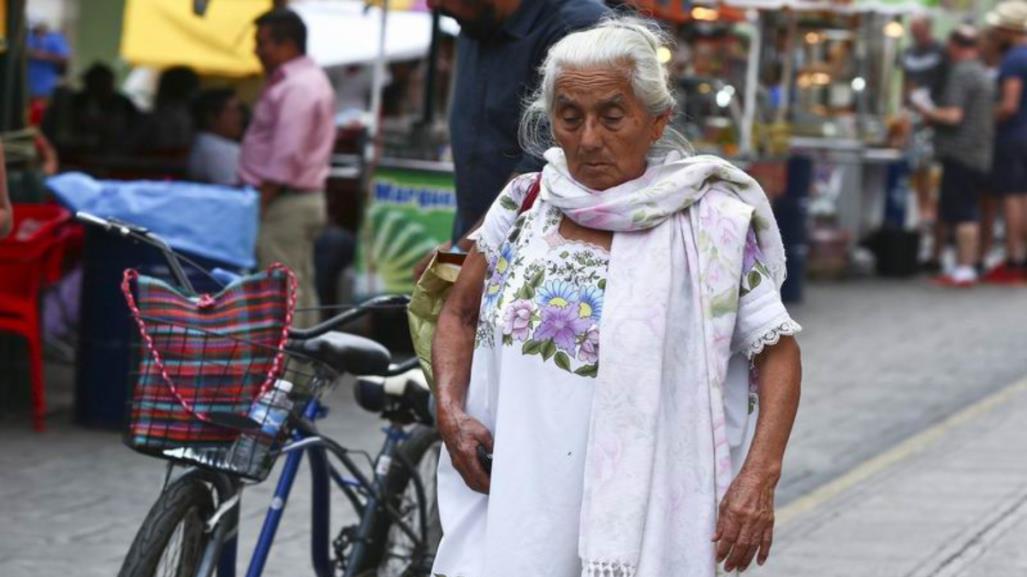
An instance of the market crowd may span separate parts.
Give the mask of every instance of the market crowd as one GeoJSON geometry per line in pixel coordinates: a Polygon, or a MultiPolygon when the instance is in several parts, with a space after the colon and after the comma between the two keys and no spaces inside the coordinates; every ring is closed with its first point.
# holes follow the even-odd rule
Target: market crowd
{"type": "Polygon", "coordinates": [[[939,274],[936,280],[943,285],[965,287],[981,282],[1001,284],[1020,284],[1027,281],[1027,89],[1027,3],[1016,0],[998,4],[985,18],[983,28],[966,23],[954,27],[944,44],[934,38],[930,17],[916,17],[910,25],[912,44],[901,57],[905,76],[905,99],[914,116],[908,148],[921,221],[931,240],[930,256],[922,263],[927,271],[939,274]],[[955,244],[955,259],[944,259],[949,244],[955,244]],[[998,249],[996,240],[1000,231],[1004,236],[1004,246],[998,249]]]}

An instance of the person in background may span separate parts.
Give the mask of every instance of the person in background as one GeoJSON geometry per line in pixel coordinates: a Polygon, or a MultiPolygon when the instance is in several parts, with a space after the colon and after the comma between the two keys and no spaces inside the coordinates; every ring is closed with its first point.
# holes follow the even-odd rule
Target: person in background
{"type": "MultiPolygon", "coordinates": [[[[522,103],[538,83],[538,69],[552,45],[570,32],[596,24],[607,11],[601,2],[594,0],[429,0],[428,6],[456,19],[461,27],[457,48],[457,66],[450,120],[451,145],[455,171],[457,210],[451,241],[442,245],[439,250],[450,250],[455,242],[464,252],[472,246],[465,236],[474,229],[506,183],[517,174],[540,170],[541,162],[523,153],[519,146],[517,136],[522,103]]],[[[418,278],[429,262],[431,254],[414,269],[418,278]]]]}
{"type": "MultiPolygon", "coordinates": [[[[911,21],[909,27],[913,42],[901,55],[901,66],[904,73],[903,99],[909,102],[919,93],[936,101],[940,99],[944,86],[946,63],[945,47],[933,37],[933,21],[929,15],[916,15],[911,21]]],[[[932,134],[929,123],[914,120],[908,150],[913,186],[917,199],[917,207],[922,226],[931,230],[936,219],[937,206],[934,197],[932,173],[934,169],[932,146],[932,134]]],[[[924,267],[930,272],[940,272],[940,264],[930,259],[924,267]]],[[[939,242],[935,229],[935,245],[939,242]]]]}
{"type": "Polygon", "coordinates": [[[6,237],[11,231],[13,223],[13,209],[9,197],[7,187],[6,162],[2,144],[0,144],[0,239],[6,237]]]}
{"type": "MultiPolygon", "coordinates": [[[[259,264],[263,267],[278,261],[291,268],[299,281],[299,308],[316,307],[317,299],[314,289],[314,244],[326,222],[323,190],[329,171],[330,158],[335,138],[334,111],[335,96],[325,72],[306,54],[307,30],[301,18],[289,9],[275,9],[257,18],[256,53],[264,69],[267,79],[242,143],[238,172],[241,182],[259,189],[261,199],[261,224],[257,247],[259,264]]],[[[301,325],[317,319],[313,313],[297,315],[297,324],[301,325]]]]}
{"type": "Polygon", "coordinates": [[[372,78],[371,66],[359,64],[354,64],[345,67],[339,76],[334,88],[337,96],[337,109],[341,111],[353,110],[366,111],[369,107],[372,78]]]}
{"type": "Polygon", "coordinates": [[[27,64],[27,74],[30,99],[49,100],[64,74],[67,67],[70,51],[66,40],[60,32],[50,31],[46,23],[41,22],[34,25],[26,40],[28,53],[27,64]]]}
{"type": "Polygon", "coordinates": [[[239,184],[238,169],[240,153],[240,141],[244,131],[244,112],[243,105],[232,89],[211,89],[200,93],[193,103],[193,121],[197,131],[192,143],[188,163],[187,175],[193,181],[232,186],[239,184]]]}
{"type": "Polygon", "coordinates": [[[1006,241],[1006,261],[985,274],[984,281],[998,283],[1019,283],[1027,278],[1027,101],[1027,19],[1027,3],[1016,1],[1000,3],[986,18],[1004,54],[999,65],[998,84],[998,102],[995,114],[996,121],[993,176],[995,192],[1003,198],[1006,241]]]}
{"type": "Polygon", "coordinates": [[[82,91],[62,97],[56,95],[44,118],[42,126],[45,134],[55,146],[63,159],[79,155],[95,155],[127,152],[130,148],[130,142],[137,129],[139,113],[132,101],[116,90],[114,72],[109,66],[96,62],[83,75],[84,87],[82,91]]]}
{"type": "MultiPolygon", "coordinates": [[[[938,280],[943,284],[954,286],[968,286],[976,284],[979,235],[979,195],[992,163],[994,87],[979,56],[977,31],[971,26],[962,24],[951,33],[947,48],[950,67],[939,107],[917,106],[925,120],[935,126],[935,152],[942,165],[939,224],[942,231],[938,238],[946,238],[948,229],[954,229],[957,243],[957,266],[938,280]]],[[[940,261],[942,246],[934,246],[936,261],[940,261]]]]}
{"type": "Polygon", "coordinates": [[[178,156],[183,155],[190,149],[193,133],[193,125],[191,115],[191,103],[199,88],[199,75],[189,66],[174,66],[162,72],[158,84],[153,110],[144,116],[136,138],[135,150],[146,153],[153,153],[178,156]]]}

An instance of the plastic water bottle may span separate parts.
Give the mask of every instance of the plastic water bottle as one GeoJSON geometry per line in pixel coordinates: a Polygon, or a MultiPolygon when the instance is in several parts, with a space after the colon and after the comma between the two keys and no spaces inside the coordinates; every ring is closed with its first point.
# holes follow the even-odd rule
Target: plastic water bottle
{"type": "Polygon", "coordinates": [[[287,398],[293,387],[293,383],[279,379],[276,383],[254,401],[248,417],[260,425],[259,432],[251,431],[240,434],[233,447],[232,456],[233,465],[236,470],[245,471],[262,468],[264,460],[269,456],[271,443],[287,420],[293,403],[287,398]]]}

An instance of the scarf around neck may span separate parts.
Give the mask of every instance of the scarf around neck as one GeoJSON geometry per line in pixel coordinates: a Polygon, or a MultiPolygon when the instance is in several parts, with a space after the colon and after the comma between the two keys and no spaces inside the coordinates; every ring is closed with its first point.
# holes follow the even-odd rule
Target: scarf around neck
{"type": "Polygon", "coordinates": [[[547,150],[539,196],[581,226],[615,232],[611,248],[599,349],[600,359],[589,429],[579,543],[583,577],[712,577],[716,572],[714,534],[718,502],[723,498],[734,471],[726,434],[723,393],[731,355],[730,344],[738,309],[738,293],[746,234],[753,227],[767,267],[779,288],[784,279],[784,248],[766,196],[751,176],[724,160],[710,156],[683,157],[674,153],[650,165],[641,177],[603,191],[593,191],[573,180],[562,149],[547,150]]]}

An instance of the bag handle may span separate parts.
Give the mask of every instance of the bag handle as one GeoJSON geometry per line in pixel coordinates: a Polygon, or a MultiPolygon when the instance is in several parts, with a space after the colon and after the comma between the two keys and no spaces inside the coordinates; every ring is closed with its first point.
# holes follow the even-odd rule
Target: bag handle
{"type": "Polygon", "coordinates": [[[531,209],[540,193],[541,186],[542,172],[538,172],[531,185],[521,205],[518,215],[522,214],[531,209]]]}
{"type": "MultiPolygon", "coordinates": [[[[138,280],[140,274],[134,269],[125,269],[121,288],[147,349],[159,371],[163,380],[176,400],[188,414],[205,423],[224,427],[225,425],[212,419],[209,414],[200,412],[180,393],[178,387],[168,373],[162,357],[150,335],[131,288],[131,283],[138,280]]],[[[297,300],[297,281],[293,272],[281,263],[273,263],[266,272],[281,272],[286,275],[288,288],[286,314],[285,320],[279,341],[276,347],[276,355],[256,397],[263,395],[272,386],[283,367],[285,356],[285,346],[288,340],[289,330],[292,324],[297,300]]]]}

